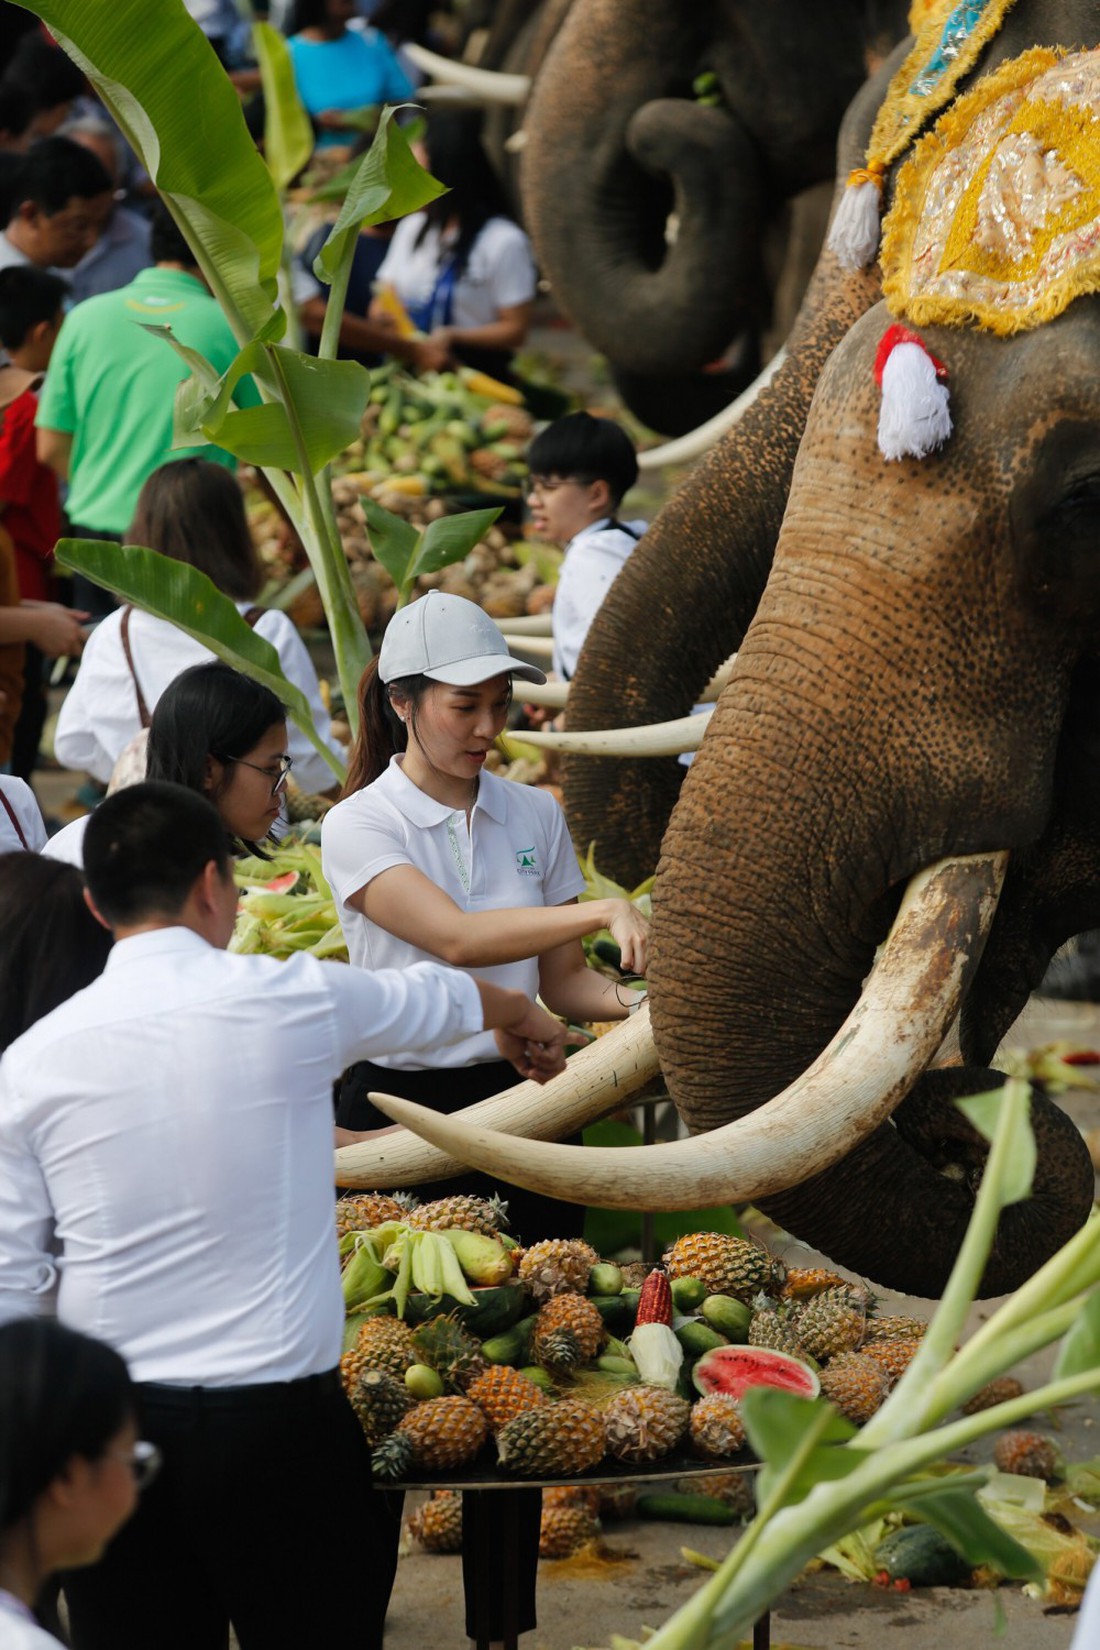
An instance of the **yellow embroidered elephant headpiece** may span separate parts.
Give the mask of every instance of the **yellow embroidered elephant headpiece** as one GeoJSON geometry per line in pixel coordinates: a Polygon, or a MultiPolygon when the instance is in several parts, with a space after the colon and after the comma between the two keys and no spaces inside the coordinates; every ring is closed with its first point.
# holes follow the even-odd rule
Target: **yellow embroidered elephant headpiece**
{"type": "MultiPolygon", "coordinates": [[[[894,202],[884,222],[880,257],[885,301],[898,320],[913,325],[977,325],[1004,337],[1055,318],[1076,296],[1100,290],[1100,49],[1069,53],[1038,47],[1001,67],[959,100],[916,145],[897,176],[894,202]]],[[[884,417],[898,420],[900,433],[879,435],[886,457],[923,456],[950,433],[942,362],[919,363],[920,338],[900,325],[889,330],[875,368],[884,392],[884,417]],[[910,345],[904,386],[899,392],[890,385],[890,341],[910,345]],[[914,392],[920,433],[914,445],[905,432],[914,419],[914,392]]]]}

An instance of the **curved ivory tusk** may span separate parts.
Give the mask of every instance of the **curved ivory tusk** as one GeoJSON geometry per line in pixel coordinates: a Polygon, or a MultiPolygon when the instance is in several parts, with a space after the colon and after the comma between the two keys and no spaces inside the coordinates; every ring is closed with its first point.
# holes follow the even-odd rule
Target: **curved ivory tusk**
{"type": "Polygon", "coordinates": [[[418,44],[406,43],[403,53],[420,71],[438,84],[459,87],[487,102],[515,106],[525,104],[530,91],[531,81],[527,75],[502,73],[473,66],[443,57],[418,44]]]}
{"type": "Polygon", "coordinates": [[[644,727],[570,732],[562,732],[526,730],[519,736],[524,743],[572,753],[602,756],[641,757],[674,756],[699,749],[713,711],[711,707],[685,717],[644,727]]]}
{"type": "Polygon", "coordinates": [[[699,703],[715,703],[730,680],[737,658],[737,652],[731,655],[708,682],[699,699],[699,703]]]}
{"type": "Polygon", "coordinates": [[[553,641],[550,635],[535,635],[506,631],[504,635],[504,639],[510,650],[518,650],[532,658],[541,659],[551,659],[553,651],[553,641]]]}
{"type": "Polygon", "coordinates": [[[757,1199],[795,1185],[835,1163],[889,1116],[942,1043],[984,946],[1007,866],[1007,852],[941,861],[912,878],[897,917],[859,1001],[824,1053],[786,1090],[755,1112],[694,1139],[633,1149],[580,1148],[521,1140],[383,1096],[374,1097],[382,1110],[472,1166],[550,1197],[608,1208],[664,1210],[698,1208],[757,1199]]]}
{"type": "Polygon", "coordinates": [[[707,451],[729,430],[733,428],[759,395],[768,385],[786,359],[786,348],[782,346],[749,386],[736,399],[695,430],[658,447],[640,451],[637,456],[640,471],[691,461],[707,451]]]}
{"type": "Polygon", "coordinates": [[[509,635],[526,638],[534,636],[549,638],[552,634],[552,613],[548,611],[543,613],[509,618],[506,622],[509,635]]]}
{"type": "MultiPolygon", "coordinates": [[[[553,680],[541,685],[524,681],[517,685],[517,697],[524,703],[529,703],[558,710],[564,709],[568,701],[569,683],[553,680]]],[[[514,737],[520,740],[526,740],[528,734],[524,731],[515,733],[514,737]]]]}
{"type": "MultiPolygon", "coordinates": [[[[540,1139],[575,1131],[587,1123],[618,1109],[657,1075],[659,1068],[650,1027],[648,1004],[644,1005],[614,1030],[572,1055],[564,1072],[544,1086],[528,1080],[472,1106],[456,1116],[540,1139]]],[[[341,1148],[335,1152],[337,1186],[390,1189],[461,1174],[463,1163],[431,1146],[408,1130],[341,1148]]]]}

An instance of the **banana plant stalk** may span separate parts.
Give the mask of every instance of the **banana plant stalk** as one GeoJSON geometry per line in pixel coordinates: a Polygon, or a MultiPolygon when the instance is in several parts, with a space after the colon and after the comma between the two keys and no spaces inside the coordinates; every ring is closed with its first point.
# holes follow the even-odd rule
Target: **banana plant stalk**
{"type": "MultiPolygon", "coordinates": [[[[975,1497],[989,1476],[984,1469],[948,1477],[925,1476],[929,1467],[987,1434],[1046,1409],[1100,1392],[1100,1219],[1095,1217],[1035,1275],[1009,1298],[957,1354],[952,1350],[978,1286],[1002,1208],[1029,1195],[1036,1153],[1028,1115],[1028,1084],[1015,1080],[996,1093],[961,1102],[963,1111],[992,1144],[972,1218],[942,1301],[918,1354],[881,1409],[859,1434],[823,1400],[809,1401],[761,1388],[747,1394],[743,1408],[749,1440],[761,1459],[759,1511],[744,1536],[695,1595],[647,1641],[647,1650],[723,1650],[743,1636],[812,1558],[850,1532],[897,1508],[940,1529],[972,1565],[988,1563],[1009,1577],[1042,1581],[1040,1563],[995,1523],[975,1497]],[[1023,1355],[1064,1337],[1052,1379],[1040,1389],[944,1425],[935,1424],[1023,1355]]],[[[616,1650],[631,1650],[631,1642],[615,1636],[616,1650]]]]}

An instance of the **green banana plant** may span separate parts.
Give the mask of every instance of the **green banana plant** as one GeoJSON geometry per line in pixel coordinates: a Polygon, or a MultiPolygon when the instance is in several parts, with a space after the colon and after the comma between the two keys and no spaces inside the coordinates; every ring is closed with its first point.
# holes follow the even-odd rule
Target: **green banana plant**
{"type": "MultiPolygon", "coordinates": [[[[374,143],[358,165],[342,211],[315,266],[332,285],[328,315],[318,357],[284,345],[288,317],[278,295],[284,224],[276,183],[247,132],[235,90],[182,0],[159,0],[155,25],[150,27],[147,0],[112,0],[110,5],[89,5],[86,0],[22,0],[86,74],[137,153],[184,235],[240,347],[239,357],[221,376],[195,351],[182,351],[192,374],[177,390],[175,430],[178,445],[209,442],[259,466],[305,545],[328,621],[344,700],[353,731],[357,720],[356,686],[370,654],[338,531],[328,468],[331,458],[355,439],[369,390],[369,375],[359,364],[335,360],[336,342],[358,230],[420,209],[444,190],[415,160],[391,110],[383,111],[374,143]],[[233,407],[232,389],[248,373],[258,385],[262,405],[244,410],[233,407]]],[[[168,617],[154,581],[142,578],[140,591],[124,588],[117,568],[111,589],[160,616],[168,617]]],[[[93,576],[103,557],[69,541],[65,565],[93,576]]],[[[192,633],[211,646],[198,614],[192,614],[192,633]]],[[[231,662],[249,672],[249,657],[237,652],[231,662]]],[[[277,49],[269,52],[269,73],[279,74],[277,49]]],[[[279,165],[292,165],[294,151],[289,141],[279,165]]],[[[290,705],[284,683],[279,694],[290,705]]]]}

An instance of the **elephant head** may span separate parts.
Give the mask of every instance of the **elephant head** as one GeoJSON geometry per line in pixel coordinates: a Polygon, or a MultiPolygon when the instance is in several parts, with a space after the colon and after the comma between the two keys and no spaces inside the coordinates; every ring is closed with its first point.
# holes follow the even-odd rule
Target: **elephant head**
{"type": "Polygon", "coordinates": [[[781,7],[726,0],[673,4],[666,0],[575,0],[536,78],[525,120],[521,186],[525,219],[557,302],[627,385],[646,396],[637,413],[670,435],[691,427],[729,400],[746,378],[702,372],[741,335],[757,331],[770,306],[763,254],[764,232],[794,195],[833,175],[837,132],[845,109],[866,75],[868,58],[885,41],[888,49],[904,33],[906,6],[899,0],[795,0],[781,7]],[[722,96],[716,104],[695,100],[691,88],[700,71],[711,71],[722,96]]]}
{"type": "MultiPolygon", "coordinates": [[[[1025,66],[1012,63],[968,102],[944,151],[953,166],[973,136],[956,195],[943,186],[951,166],[925,174],[925,213],[906,229],[907,174],[889,240],[892,315],[880,301],[855,320],[821,372],[805,424],[769,577],[664,838],[654,897],[651,1017],[662,1071],[693,1141],[623,1154],[612,1176],[574,1174],[590,1202],[659,1208],[671,1152],[682,1179],[709,1175],[714,1153],[748,1115],[849,1039],[853,1008],[912,876],[946,857],[1007,855],[1008,869],[984,950],[963,899],[923,949],[928,967],[952,955],[952,925],[968,934],[953,1061],[920,1077],[885,1125],[874,1126],[837,1161],[834,1150],[792,1172],[778,1127],[756,1188],[762,1207],[793,1233],[881,1283],[928,1295],[942,1290],[972,1208],[985,1150],[952,1101],[996,1084],[992,1055],[1060,942],[1100,917],[1100,663],[1100,270],[1095,160],[1100,142],[1100,50],[1058,61],[1029,54],[1038,125],[1009,124],[1025,66]],[[932,456],[887,463],[880,448],[880,345],[899,309],[950,371],[954,433],[932,456]],[[1031,135],[1043,164],[1011,202],[998,191],[997,165],[1017,158],[1031,135]],[[945,321],[982,316],[988,328],[929,323],[941,311],[945,321]],[[973,208],[966,237],[948,235],[973,208]],[[990,110],[1006,116],[990,137],[990,110]]],[[[1076,1127],[1037,1092],[1031,1106],[1039,1159],[1031,1198],[1005,1211],[983,1283],[988,1294],[1014,1287],[1083,1223],[1093,1200],[1094,1172],[1076,1127]]],[[[514,1142],[507,1177],[562,1196],[561,1149],[514,1142]]],[[[469,1162],[494,1168],[493,1153],[449,1135],[469,1162]]],[[[927,1039],[927,1064],[943,1029],[944,998],[927,1039]]],[[[780,1114],[792,1134],[801,1120],[789,1107],[780,1114]]]]}

